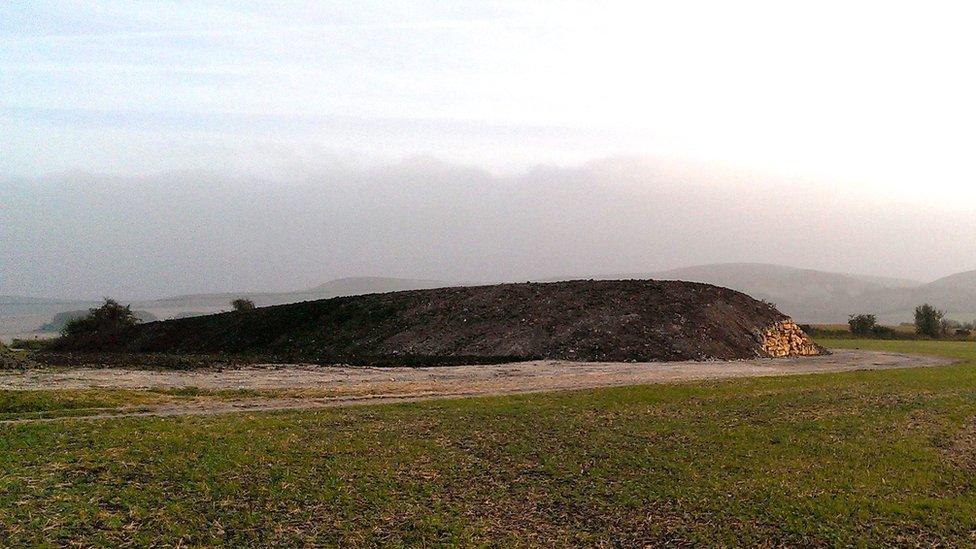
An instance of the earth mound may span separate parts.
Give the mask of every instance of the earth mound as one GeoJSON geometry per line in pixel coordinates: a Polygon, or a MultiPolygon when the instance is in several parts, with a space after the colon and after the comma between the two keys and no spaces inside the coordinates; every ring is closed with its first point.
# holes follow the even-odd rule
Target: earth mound
{"type": "Polygon", "coordinates": [[[419,290],[343,297],[136,325],[124,332],[60,339],[51,348],[56,351],[250,355],[278,361],[365,364],[437,364],[548,359],[599,361],[726,360],[816,354],[823,352],[790,319],[770,305],[739,292],[706,284],[675,281],[632,280],[511,284],[419,290]]]}

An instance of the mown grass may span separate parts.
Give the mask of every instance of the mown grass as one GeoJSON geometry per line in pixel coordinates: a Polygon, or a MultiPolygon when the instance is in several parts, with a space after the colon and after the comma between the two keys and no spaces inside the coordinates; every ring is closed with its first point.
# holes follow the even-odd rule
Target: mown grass
{"type": "Polygon", "coordinates": [[[947,367],[649,386],[299,412],[149,419],[86,420],[0,426],[0,545],[219,545],[543,545],[675,543],[736,546],[762,544],[815,545],[973,545],[976,528],[976,486],[969,445],[976,409],[976,349],[972,344],[917,341],[844,341],[827,345],[948,354],[967,362],[947,367]]]}

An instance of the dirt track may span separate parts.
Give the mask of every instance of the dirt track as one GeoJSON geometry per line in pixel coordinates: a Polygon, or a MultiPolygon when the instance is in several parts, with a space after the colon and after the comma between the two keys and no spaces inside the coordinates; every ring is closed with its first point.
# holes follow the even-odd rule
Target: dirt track
{"type": "Polygon", "coordinates": [[[39,389],[125,388],[129,389],[172,388],[282,390],[286,396],[271,398],[210,399],[157,406],[136,411],[110,412],[89,417],[202,414],[285,409],[301,409],[395,401],[409,401],[450,397],[520,393],[713,379],[823,373],[856,370],[939,366],[953,362],[944,358],[858,350],[839,350],[828,356],[722,362],[588,363],[557,361],[538,361],[492,365],[416,368],[329,367],[298,365],[266,365],[223,370],[167,371],[86,368],[33,370],[25,372],[0,371],[0,389],[28,390],[39,389]]]}

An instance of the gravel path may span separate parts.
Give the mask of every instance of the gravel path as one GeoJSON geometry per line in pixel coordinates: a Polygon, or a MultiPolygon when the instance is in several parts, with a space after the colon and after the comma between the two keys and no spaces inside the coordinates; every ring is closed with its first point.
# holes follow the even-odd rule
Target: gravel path
{"type": "Polygon", "coordinates": [[[210,414],[227,412],[314,408],[395,401],[409,401],[451,397],[521,393],[731,378],[808,374],[859,370],[938,366],[952,363],[952,359],[875,351],[839,350],[828,356],[722,362],[590,363],[558,361],[536,361],[504,364],[419,368],[340,367],[307,365],[261,365],[232,369],[205,369],[190,371],[79,368],[0,372],[0,389],[28,390],[37,389],[123,388],[130,389],[171,388],[289,390],[288,398],[207,399],[128,412],[109,412],[86,417],[91,418],[150,415],[210,414]]]}

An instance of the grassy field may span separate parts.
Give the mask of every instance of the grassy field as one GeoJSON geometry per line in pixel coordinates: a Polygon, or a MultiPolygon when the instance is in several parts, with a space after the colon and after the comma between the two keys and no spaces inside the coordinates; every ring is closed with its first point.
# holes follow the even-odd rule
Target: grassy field
{"type": "MultiPolygon", "coordinates": [[[[976,544],[976,345],[956,342],[835,340],[823,342],[832,347],[856,347],[948,355],[966,362],[948,367],[650,386],[296,412],[149,419],[75,420],[0,425],[0,545],[288,545],[621,544],[661,543],[725,545],[976,544]]],[[[10,418],[167,398],[190,398],[195,395],[117,391],[0,393],[0,415],[10,418]]]]}

